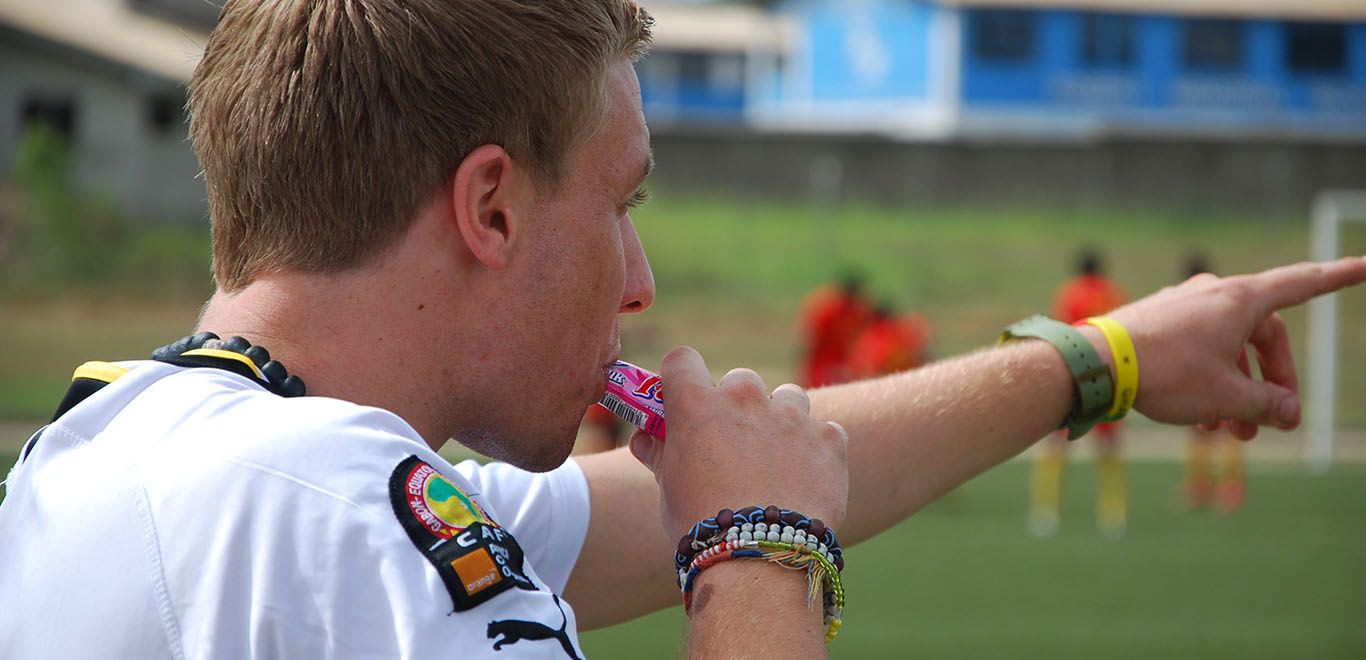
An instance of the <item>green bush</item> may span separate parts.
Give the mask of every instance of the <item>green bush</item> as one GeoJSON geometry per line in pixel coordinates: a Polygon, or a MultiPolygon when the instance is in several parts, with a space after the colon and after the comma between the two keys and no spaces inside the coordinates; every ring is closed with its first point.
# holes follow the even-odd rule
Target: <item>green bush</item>
{"type": "Polygon", "coordinates": [[[0,197],[0,236],[7,248],[0,250],[0,295],[27,297],[75,293],[132,295],[136,297],[157,297],[165,294],[202,296],[209,290],[207,233],[204,227],[129,227],[109,198],[79,190],[72,178],[73,161],[69,144],[62,136],[45,125],[35,124],[26,129],[18,146],[11,181],[0,197]]]}
{"type": "Polygon", "coordinates": [[[30,126],[23,135],[16,156],[14,175],[22,194],[22,219],[17,232],[19,250],[12,257],[11,267],[16,269],[17,284],[44,288],[77,285],[96,281],[108,272],[111,259],[110,245],[117,242],[120,226],[119,218],[107,208],[96,208],[75,191],[71,181],[72,160],[69,147],[64,138],[43,124],[30,126]]]}

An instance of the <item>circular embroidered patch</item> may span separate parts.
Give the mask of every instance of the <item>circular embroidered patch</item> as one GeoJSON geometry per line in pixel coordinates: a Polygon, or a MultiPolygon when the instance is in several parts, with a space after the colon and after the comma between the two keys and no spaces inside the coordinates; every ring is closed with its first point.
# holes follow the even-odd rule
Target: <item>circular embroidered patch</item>
{"type": "Polygon", "coordinates": [[[405,461],[407,469],[402,478],[404,502],[411,513],[428,532],[442,538],[450,538],[476,522],[496,526],[473,500],[425,461],[405,461]]]}

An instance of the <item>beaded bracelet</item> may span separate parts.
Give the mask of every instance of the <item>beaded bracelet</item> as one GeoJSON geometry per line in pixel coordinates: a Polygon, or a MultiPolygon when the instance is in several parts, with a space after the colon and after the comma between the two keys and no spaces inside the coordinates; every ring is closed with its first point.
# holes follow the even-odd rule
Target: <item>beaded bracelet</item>
{"type": "Polygon", "coordinates": [[[832,555],[831,561],[842,571],[843,565],[842,550],[833,529],[829,529],[821,519],[812,519],[800,513],[770,505],[766,507],[752,506],[737,510],[723,509],[716,515],[698,522],[680,540],[676,550],[675,569],[683,573],[697,552],[723,541],[731,529],[736,529],[735,538],[742,538],[747,533],[750,539],[778,542],[794,542],[799,531],[804,538],[816,540],[814,544],[806,542],[814,549],[823,544],[832,555]]]}
{"type": "Polygon", "coordinates": [[[844,594],[840,573],[845,565],[835,532],[820,520],[809,518],[797,512],[772,506],[765,507],[751,506],[734,511],[725,509],[693,526],[679,541],[675,562],[686,611],[690,609],[692,587],[701,571],[721,561],[740,558],[757,558],[807,572],[809,604],[820,596],[824,611],[823,622],[827,628],[825,638],[827,644],[835,637],[842,626],[844,594]]]}
{"type": "Polygon", "coordinates": [[[736,543],[779,543],[802,549],[803,553],[811,553],[824,558],[838,573],[843,567],[842,551],[837,548],[833,551],[824,543],[819,541],[813,536],[806,536],[802,530],[793,531],[789,526],[782,532],[750,531],[751,524],[746,523],[742,526],[731,527],[725,535],[715,537],[705,542],[706,546],[696,553],[689,564],[678,569],[678,584],[683,588],[690,567],[695,565],[698,558],[710,556],[728,549],[734,549],[736,543]],[[776,539],[772,534],[780,534],[776,539]]]}

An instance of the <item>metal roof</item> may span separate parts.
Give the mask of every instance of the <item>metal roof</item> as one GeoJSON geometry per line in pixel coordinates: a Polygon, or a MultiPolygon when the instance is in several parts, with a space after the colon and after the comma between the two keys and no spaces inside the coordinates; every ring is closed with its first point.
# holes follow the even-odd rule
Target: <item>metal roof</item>
{"type": "MultiPolygon", "coordinates": [[[[191,76],[208,38],[203,32],[135,11],[121,0],[0,0],[0,24],[124,65],[176,81],[187,81],[191,76]]],[[[654,43],[660,48],[694,50],[748,52],[783,52],[792,40],[795,29],[791,19],[752,7],[738,6],[690,6],[646,2],[656,22],[654,43]]]]}
{"type": "Polygon", "coordinates": [[[136,69],[175,81],[188,81],[200,58],[208,35],[176,26],[169,22],[137,13],[118,0],[0,0],[0,24],[136,69]]]}
{"type": "Polygon", "coordinates": [[[647,1],[642,3],[655,19],[653,43],[657,48],[666,49],[747,52],[784,52],[795,37],[796,27],[791,18],[753,7],[734,5],[689,5],[647,1]]]}

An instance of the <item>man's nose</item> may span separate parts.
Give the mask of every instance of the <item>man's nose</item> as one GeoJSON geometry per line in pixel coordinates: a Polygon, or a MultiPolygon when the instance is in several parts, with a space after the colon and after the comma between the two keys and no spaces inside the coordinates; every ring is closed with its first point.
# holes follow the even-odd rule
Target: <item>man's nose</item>
{"type": "Polygon", "coordinates": [[[653,304],[655,293],[655,285],[652,272],[639,237],[629,214],[625,219],[622,231],[622,244],[625,261],[626,282],[619,312],[623,314],[633,314],[643,312],[653,304]]]}

